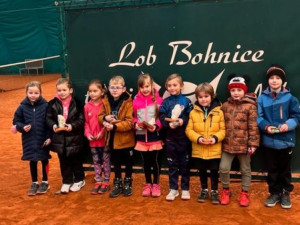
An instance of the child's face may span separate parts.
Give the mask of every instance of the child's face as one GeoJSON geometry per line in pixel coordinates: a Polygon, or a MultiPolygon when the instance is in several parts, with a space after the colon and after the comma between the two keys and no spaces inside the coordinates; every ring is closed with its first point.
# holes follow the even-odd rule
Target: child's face
{"type": "Polygon", "coordinates": [[[281,90],[282,83],[283,83],[281,78],[280,77],[276,75],[272,75],[272,77],[271,75],[268,81],[268,83],[271,89],[276,91],[277,90],[281,90]]]}
{"type": "Polygon", "coordinates": [[[168,81],[167,84],[167,91],[172,95],[179,95],[181,90],[182,90],[183,86],[179,81],[177,78],[175,78],[173,79],[168,81]]]}
{"type": "Polygon", "coordinates": [[[99,88],[97,85],[93,84],[92,83],[89,87],[89,91],[88,89],[89,95],[90,97],[93,102],[96,102],[100,100],[103,95],[103,91],[100,89],[99,88]]]}
{"type": "Polygon", "coordinates": [[[68,87],[67,83],[63,83],[58,85],[57,86],[57,93],[61,100],[65,100],[73,93],[73,89],[68,87]]]}
{"type": "Polygon", "coordinates": [[[210,95],[207,93],[203,91],[199,92],[199,93],[197,97],[197,100],[200,105],[204,107],[210,106],[212,100],[211,95],[210,95]]]}
{"type": "Polygon", "coordinates": [[[122,84],[118,82],[113,82],[115,83],[110,83],[109,87],[109,91],[112,96],[115,100],[119,99],[119,98],[122,94],[122,93],[126,91],[126,89],[122,84]]]}
{"type": "Polygon", "coordinates": [[[243,96],[244,98],[245,93],[243,89],[241,88],[231,88],[230,91],[231,97],[235,100],[240,100],[243,96]]]}
{"type": "Polygon", "coordinates": [[[26,93],[27,96],[30,101],[31,102],[33,103],[34,102],[39,98],[41,94],[40,95],[40,91],[38,87],[34,86],[33,87],[29,87],[26,93]]]}
{"type": "Polygon", "coordinates": [[[140,92],[145,96],[147,96],[151,94],[152,92],[152,86],[149,79],[146,79],[144,82],[143,86],[141,87],[139,87],[140,92]]]}

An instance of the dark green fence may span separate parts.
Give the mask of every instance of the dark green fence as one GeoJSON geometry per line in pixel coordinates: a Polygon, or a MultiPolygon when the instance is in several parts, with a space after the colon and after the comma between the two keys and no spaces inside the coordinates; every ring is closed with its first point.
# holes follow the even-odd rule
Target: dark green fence
{"type": "MultiPolygon", "coordinates": [[[[91,79],[98,78],[108,82],[111,76],[118,74],[124,75],[128,89],[135,95],[137,76],[142,72],[149,72],[154,78],[156,83],[161,86],[160,93],[164,95],[164,84],[166,77],[172,73],[177,72],[183,76],[185,83],[184,93],[191,96],[196,84],[207,81],[212,83],[216,89],[219,97],[223,102],[228,96],[227,89],[227,75],[231,73],[248,74],[251,78],[249,90],[259,95],[265,84],[265,71],[271,63],[278,63],[285,66],[287,74],[287,86],[291,89],[293,94],[300,98],[299,80],[300,60],[300,12],[300,0],[247,0],[243,1],[233,0],[224,0],[222,1],[175,1],[162,4],[114,7],[86,8],[66,8],[65,16],[69,71],[78,97],[84,102],[88,83],[91,79]]],[[[300,172],[300,164],[299,141],[294,150],[293,167],[294,172],[300,172]]],[[[253,158],[253,170],[259,171],[263,166],[263,157],[259,150],[253,158]]],[[[300,140],[299,131],[296,139],[300,140]]]]}

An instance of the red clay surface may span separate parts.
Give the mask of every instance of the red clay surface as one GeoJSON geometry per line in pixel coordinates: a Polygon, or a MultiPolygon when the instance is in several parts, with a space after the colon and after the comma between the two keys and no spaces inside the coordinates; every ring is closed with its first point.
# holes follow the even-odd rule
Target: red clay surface
{"type": "MultiPolygon", "coordinates": [[[[133,174],[133,195],[129,197],[120,196],[114,199],[109,198],[108,194],[102,195],[91,195],[90,191],[93,185],[93,172],[86,172],[86,184],[80,192],[63,195],[54,195],[61,187],[61,178],[56,154],[52,153],[53,157],[50,161],[50,167],[49,182],[52,188],[44,195],[30,197],[26,194],[31,182],[28,162],[20,160],[22,151],[20,134],[11,134],[10,128],[14,111],[25,95],[25,91],[23,89],[0,93],[0,172],[1,176],[0,183],[0,224],[70,224],[108,224],[115,225],[170,224],[175,225],[180,224],[184,225],[205,224],[220,224],[224,225],[231,224],[235,225],[240,224],[300,224],[300,184],[295,182],[295,190],[291,195],[293,206],[291,210],[284,210],[278,204],[273,208],[266,208],[263,203],[268,195],[266,182],[260,181],[251,183],[250,198],[251,202],[249,207],[245,208],[240,207],[237,200],[240,189],[239,181],[231,183],[233,194],[229,206],[213,205],[209,202],[201,204],[196,201],[199,190],[199,177],[191,177],[191,201],[182,201],[179,197],[173,202],[164,201],[168,190],[168,178],[165,174],[161,176],[162,196],[158,198],[145,198],[141,196],[144,179],[143,174],[133,174]]],[[[55,81],[43,84],[43,96],[48,100],[52,98],[55,92],[55,81]]]]}

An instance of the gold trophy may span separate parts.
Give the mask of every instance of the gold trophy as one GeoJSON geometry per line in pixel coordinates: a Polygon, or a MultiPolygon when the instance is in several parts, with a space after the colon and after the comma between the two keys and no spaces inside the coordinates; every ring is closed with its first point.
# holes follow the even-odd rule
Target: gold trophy
{"type": "Polygon", "coordinates": [[[63,115],[58,115],[58,127],[56,129],[57,132],[66,130],[67,129],[66,125],[66,121],[63,115]]]}

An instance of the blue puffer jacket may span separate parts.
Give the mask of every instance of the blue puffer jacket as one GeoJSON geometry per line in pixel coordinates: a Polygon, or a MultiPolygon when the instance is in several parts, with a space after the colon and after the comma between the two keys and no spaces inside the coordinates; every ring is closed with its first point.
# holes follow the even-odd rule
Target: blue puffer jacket
{"type": "Polygon", "coordinates": [[[297,99],[293,96],[287,88],[283,88],[281,92],[277,94],[270,92],[270,88],[268,88],[262,92],[258,99],[258,115],[257,122],[259,127],[261,131],[262,140],[262,144],[267,147],[275,149],[283,149],[295,146],[295,128],[299,125],[300,119],[300,112],[299,103],[297,99]],[[285,123],[288,125],[288,132],[281,133],[269,134],[266,131],[266,126],[273,126],[277,127],[285,123]]]}
{"type": "Polygon", "coordinates": [[[38,161],[47,159],[51,158],[49,151],[49,147],[42,147],[45,140],[50,137],[50,132],[46,124],[46,111],[48,103],[44,98],[40,98],[32,105],[28,98],[25,98],[17,109],[14,115],[13,124],[16,125],[17,130],[22,133],[22,139],[23,151],[22,160],[38,161]],[[23,130],[24,125],[31,125],[31,129],[28,133],[23,130]]]}
{"type": "Polygon", "coordinates": [[[159,110],[159,118],[163,126],[166,130],[166,139],[168,140],[175,141],[185,141],[189,142],[189,140],[186,135],[185,132],[189,117],[189,114],[193,107],[191,103],[190,99],[189,99],[181,94],[177,95],[172,95],[165,99],[164,99],[162,104],[159,110]],[[183,125],[178,127],[175,129],[171,129],[169,126],[169,122],[165,121],[165,117],[171,118],[172,114],[172,110],[174,109],[175,105],[179,105],[183,109],[179,116],[183,121],[183,125]]]}

